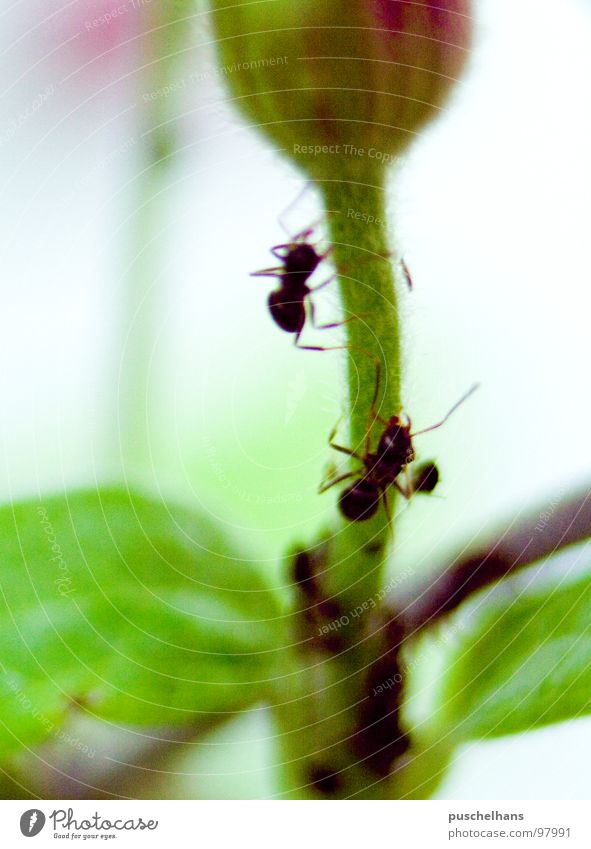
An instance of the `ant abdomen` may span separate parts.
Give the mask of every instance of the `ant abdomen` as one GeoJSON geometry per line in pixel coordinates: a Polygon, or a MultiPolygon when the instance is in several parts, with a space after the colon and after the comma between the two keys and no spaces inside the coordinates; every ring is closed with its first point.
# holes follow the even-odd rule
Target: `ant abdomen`
{"type": "Polygon", "coordinates": [[[364,521],[370,519],[379,509],[381,495],[379,487],[365,478],[361,478],[343,491],[340,496],[339,501],[339,508],[342,515],[350,521],[364,521]]]}
{"type": "Polygon", "coordinates": [[[268,305],[271,316],[277,325],[283,330],[289,333],[299,334],[303,329],[306,319],[306,314],[304,302],[301,298],[298,298],[291,294],[286,293],[285,289],[278,289],[270,293],[268,300],[268,305]]]}

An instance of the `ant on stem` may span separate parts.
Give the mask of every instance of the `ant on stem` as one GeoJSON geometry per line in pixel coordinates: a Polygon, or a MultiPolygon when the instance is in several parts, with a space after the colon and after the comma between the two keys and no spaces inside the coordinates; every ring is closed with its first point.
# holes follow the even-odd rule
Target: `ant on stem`
{"type": "Polygon", "coordinates": [[[276,278],[279,286],[269,294],[268,307],[273,321],[284,331],[294,335],[294,345],[305,350],[334,350],[323,346],[300,345],[299,341],[309,313],[311,322],[315,329],[332,329],[343,326],[356,318],[352,317],[341,321],[318,325],[315,319],[315,307],[311,295],[330,284],[336,278],[334,274],[315,287],[311,287],[308,281],[322,261],[328,257],[332,248],[321,254],[309,240],[314,231],[314,227],[310,227],[293,237],[291,241],[271,247],[271,252],[283,265],[252,272],[251,276],[263,276],[276,278]]]}
{"type": "MultiPolygon", "coordinates": [[[[294,335],[294,346],[307,350],[333,350],[318,346],[300,345],[299,341],[309,314],[312,325],[317,329],[330,329],[342,326],[353,319],[320,325],[315,324],[315,307],[311,295],[333,282],[335,275],[315,287],[309,286],[309,280],[319,266],[331,253],[331,246],[322,254],[310,240],[316,225],[305,229],[284,243],[273,246],[271,252],[281,265],[253,272],[250,276],[273,277],[279,282],[277,288],[270,293],[268,299],[268,308],[274,322],[284,331],[294,335]]],[[[412,289],[412,280],[406,263],[401,260],[402,270],[409,289],[412,289]]],[[[307,182],[294,201],[289,205],[288,210],[295,206],[310,187],[311,183],[307,182]]],[[[285,213],[279,218],[282,228],[287,231],[282,219],[285,213]]],[[[335,212],[328,210],[327,216],[335,212]]]]}
{"type": "Polygon", "coordinates": [[[387,490],[393,484],[404,498],[409,499],[417,492],[430,493],[436,487],[439,477],[437,466],[432,462],[424,464],[413,478],[407,478],[406,487],[397,480],[400,475],[415,458],[412,438],[441,427],[449,418],[473,393],[478,387],[477,383],[453,406],[441,421],[425,429],[411,433],[411,419],[405,415],[396,415],[387,420],[380,417],[375,409],[379,391],[380,365],[376,362],[376,385],[370,411],[364,450],[361,454],[334,442],[336,428],[330,433],[329,444],[333,449],[356,459],[362,464],[362,470],[343,474],[321,485],[319,492],[323,493],[336,484],[356,477],[354,482],[343,490],[339,498],[339,509],[343,516],[350,521],[366,521],[375,514],[382,498],[388,513],[387,490]],[[371,442],[371,426],[376,420],[384,427],[375,452],[370,450],[371,442]]]}
{"type": "Polygon", "coordinates": [[[271,247],[271,252],[283,265],[254,272],[251,276],[269,276],[278,279],[278,288],[271,292],[268,299],[268,305],[271,316],[277,325],[284,331],[295,335],[294,344],[298,347],[310,350],[325,350],[319,346],[299,346],[299,340],[304,328],[308,314],[307,303],[312,323],[317,329],[327,329],[341,326],[344,322],[338,322],[322,325],[316,325],[314,303],[309,297],[315,292],[323,288],[333,281],[334,276],[315,287],[310,287],[308,283],[309,279],[323,260],[329,255],[330,249],[323,253],[319,253],[314,245],[308,241],[314,228],[308,228],[297,235],[289,242],[271,247]]]}

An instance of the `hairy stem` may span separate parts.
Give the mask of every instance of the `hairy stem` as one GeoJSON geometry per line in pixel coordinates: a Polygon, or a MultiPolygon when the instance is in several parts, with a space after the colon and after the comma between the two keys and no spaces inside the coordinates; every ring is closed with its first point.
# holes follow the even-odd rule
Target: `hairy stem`
{"type": "MultiPolygon", "coordinates": [[[[401,409],[401,349],[399,319],[391,260],[386,234],[383,179],[380,171],[364,183],[330,181],[323,185],[333,250],[332,257],[337,270],[343,310],[347,335],[348,383],[347,415],[348,429],[340,439],[350,439],[349,446],[361,455],[366,450],[368,435],[372,436],[371,447],[375,447],[375,441],[382,426],[373,420],[372,411],[387,419],[401,409]],[[379,363],[379,382],[376,409],[371,411],[376,387],[376,363],[379,363]]],[[[341,606],[355,607],[377,593],[381,586],[385,557],[391,536],[389,522],[394,502],[394,490],[388,494],[388,517],[384,506],[372,520],[356,523],[344,522],[335,538],[333,564],[326,576],[325,586],[328,593],[338,595],[341,606]]],[[[360,469],[359,461],[351,459],[351,472],[360,469]]]]}
{"type": "MultiPolygon", "coordinates": [[[[320,798],[390,798],[392,789],[388,773],[391,762],[406,744],[393,711],[372,696],[372,682],[387,665],[385,647],[373,634],[372,610],[379,616],[386,556],[391,539],[391,518],[393,495],[370,521],[352,523],[340,519],[332,536],[317,550],[297,557],[294,572],[299,588],[299,650],[295,652],[295,670],[284,679],[283,703],[277,709],[285,769],[284,796],[320,798]]],[[[401,410],[401,345],[395,288],[386,235],[382,176],[378,171],[364,183],[333,181],[322,184],[330,230],[333,260],[337,270],[347,334],[348,396],[346,402],[348,428],[337,439],[361,455],[374,446],[381,425],[375,421],[375,413],[387,418],[401,410]]],[[[351,457],[350,471],[360,471],[360,460],[351,457]]]]}

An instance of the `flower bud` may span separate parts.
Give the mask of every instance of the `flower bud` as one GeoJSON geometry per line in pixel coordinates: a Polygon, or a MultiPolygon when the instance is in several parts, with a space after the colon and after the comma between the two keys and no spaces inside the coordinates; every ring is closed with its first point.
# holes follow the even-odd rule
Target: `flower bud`
{"type": "Polygon", "coordinates": [[[235,98],[236,105],[311,176],[317,178],[356,179],[374,174],[394,159],[440,109],[466,61],[471,35],[470,0],[311,0],[260,2],[249,0],[212,0],[214,30],[223,74],[235,98]]]}

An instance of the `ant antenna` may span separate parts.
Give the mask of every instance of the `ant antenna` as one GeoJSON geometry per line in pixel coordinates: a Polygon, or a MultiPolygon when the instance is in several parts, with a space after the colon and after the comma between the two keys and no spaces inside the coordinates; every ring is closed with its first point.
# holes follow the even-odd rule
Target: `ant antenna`
{"type": "Polygon", "coordinates": [[[456,402],[441,421],[436,424],[412,434],[413,437],[436,429],[442,426],[461,405],[480,387],[480,383],[476,383],[456,402]]]}
{"type": "Polygon", "coordinates": [[[281,227],[287,235],[291,238],[290,230],[287,227],[284,221],[285,217],[297,206],[303,197],[313,184],[311,180],[307,180],[302,188],[295,197],[288,205],[279,216],[278,221],[281,227]]]}

